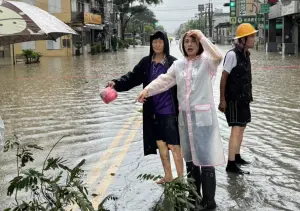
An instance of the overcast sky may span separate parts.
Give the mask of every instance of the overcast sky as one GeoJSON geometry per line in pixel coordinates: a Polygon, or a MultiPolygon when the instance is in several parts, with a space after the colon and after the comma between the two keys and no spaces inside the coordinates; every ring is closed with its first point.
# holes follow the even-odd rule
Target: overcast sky
{"type": "MultiPolygon", "coordinates": [[[[192,18],[195,18],[195,14],[198,13],[198,4],[205,4],[209,2],[208,0],[163,0],[163,3],[157,6],[149,8],[154,11],[158,20],[159,20],[159,24],[164,26],[164,27],[168,33],[173,33],[180,25],[180,24],[185,22],[192,18]]],[[[223,9],[223,12],[228,12],[229,10],[228,8],[224,8],[223,5],[226,1],[227,0],[214,0],[213,3],[213,7],[219,9],[223,9]]]]}

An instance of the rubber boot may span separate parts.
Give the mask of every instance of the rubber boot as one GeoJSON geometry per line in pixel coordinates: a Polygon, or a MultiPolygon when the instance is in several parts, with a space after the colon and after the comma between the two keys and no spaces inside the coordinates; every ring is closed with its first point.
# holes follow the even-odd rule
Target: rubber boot
{"type": "Polygon", "coordinates": [[[246,162],[243,158],[242,159],[240,154],[236,154],[235,157],[235,163],[238,165],[247,165],[251,163],[247,161],[246,162]]]}
{"type": "MultiPolygon", "coordinates": [[[[193,162],[186,162],[186,167],[188,175],[188,178],[193,178],[195,180],[194,185],[196,186],[198,195],[201,197],[201,174],[200,167],[193,164],[193,162]]],[[[198,203],[195,196],[190,197],[193,198],[195,200],[193,204],[196,208],[199,204],[199,200],[198,203]]],[[[195,209],[191,209],[190,211],[197,210],[195,209]]],[[[193,194],[191,193],[190,193],[191,195],[193,194]]]]}
{"type": "Polygon", "coordinates": [[[244,174],[250,174],[250,172],[246,171],[244,171],[237,166],[236,161],[228,161],[226,169],[227,172],[239,174],[243,175],[244,174]]]}
{"type": "Polygon", "coordinates": [[[201,170],[202,170],[201,174],[202,188],[203,198],[201,203],[197,210],[210,210],[216,208],[215,195],[216,189],[216,185],[215,168],[213,167],[202,167],[201,170]]]}

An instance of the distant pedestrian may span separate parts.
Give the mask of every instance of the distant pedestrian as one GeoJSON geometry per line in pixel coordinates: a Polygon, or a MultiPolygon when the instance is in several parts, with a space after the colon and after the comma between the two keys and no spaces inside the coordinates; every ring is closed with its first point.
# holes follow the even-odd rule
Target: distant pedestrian
{"type": "Polygon", "coordinates": [[[113,51],[116,52],[117,51],[118,39],[116,35],[114,34],[113,34],[111,39],[111,43],[113,51]]]}

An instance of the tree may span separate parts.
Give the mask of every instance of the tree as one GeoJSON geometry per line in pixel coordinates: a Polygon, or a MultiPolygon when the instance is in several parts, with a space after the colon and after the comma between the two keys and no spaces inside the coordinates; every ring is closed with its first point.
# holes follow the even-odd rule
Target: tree
{"type": "Polygon", "coordinates": [[[156,5],[163,2],[161,1],[163,0],[127,0],[124,4],[124,0],[116,0],[113,2],[117,5],[119,12],[120,10],[121,33],[122,41],[126,37],[124,36],[127,25],[131,18],[135,15],[140,14],[146,11],[147,10],[147,6],[152,5],[156,5]]]}
{"type": "Polygon", "coordinates": [[[135,14],[132,19],[133,20],[137,20],[144,23],[148,24],[152,24],[157,21],[156,17],[153,11],[147,8],[141,13],[135,14]]]}
{"type": "Polygon", "coordinates": [[[126,28],[126,33],[133,33],[133,31],[136,31],[136,33],[143,33],[144,31],[143,29],[145,25],[153,25],[157,20],[153,11],[147,8],[146,9],[143,13],[139,13],[133,16],[132,17],[129,21],[126,28]]]}
{"type": "Polygon", "coordinates": [[[145,25],[144,28],[146,34],[150,34],[154,32],[154,28],[150,25],[145,25]]]}
{"type": "Polygon", "coordinates": [[[158,25],[156,28],[156,30],[165,31],[164,27],[162,25],[158,25]]]}
{"type": "Polygon", "coordinates": [[[176,33],[175,31],[176,37],[180,37],[186,32],[193,29],[199,29],[204,32],[205,27],[204,25],[205,21],[204,23],[204,18],[200,20],[199,19],[195,20],[189,20],[189,21],[182,24],[180,26],[176,31],[176,33]]]}

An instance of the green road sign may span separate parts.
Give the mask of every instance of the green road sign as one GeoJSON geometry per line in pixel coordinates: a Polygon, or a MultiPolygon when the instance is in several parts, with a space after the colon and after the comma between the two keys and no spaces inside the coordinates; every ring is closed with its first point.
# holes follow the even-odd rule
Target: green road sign
{"type": "Polygon", "coordinates": [[[260,9],[260,14],[268,14],[269,12],[269,4],[261,4],[260,9]]]}
{"type": "Polygon", "coordinates": [[[237,20],[237,24],[246,23],[256,24],[258,22],[263,22],[264,19],[262,15],[260,15],[258,16],[258,20],[257,22],[257,17],[255,16],[243,16],[237,17],[236,22],[237,20]]]}

